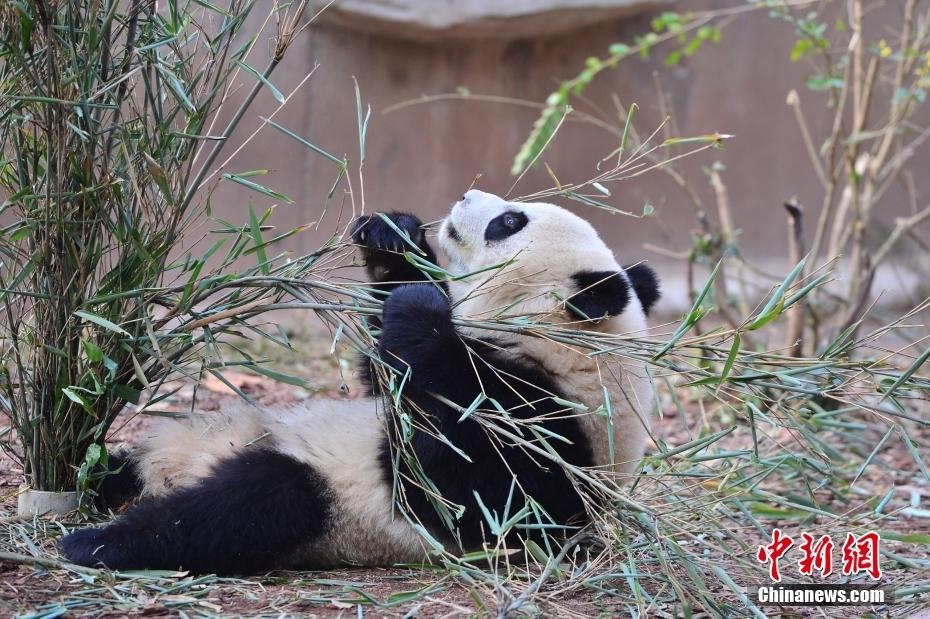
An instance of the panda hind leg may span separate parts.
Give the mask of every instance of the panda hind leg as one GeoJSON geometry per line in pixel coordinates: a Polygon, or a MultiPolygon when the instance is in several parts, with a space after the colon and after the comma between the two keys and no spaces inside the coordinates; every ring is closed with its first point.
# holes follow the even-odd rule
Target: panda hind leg
{"type": "Polygon", "coordinates": [[[110,524],[101,528],[87,528],[72,533],[61,540],[58,548],[72,562],[88,566],[102,565],[115,570],[138,569],[184,569],[195,573],[242,574],[255,573],[286,566],[287,561],[299,548],[320,538],[331,525],[333,500],[332,493],[322,476],[310,466],[271,449],[254,448],[243,451],[218,463],[211,474],[192,486],[178,488],[162,496],[144,498],[110,524]]]}

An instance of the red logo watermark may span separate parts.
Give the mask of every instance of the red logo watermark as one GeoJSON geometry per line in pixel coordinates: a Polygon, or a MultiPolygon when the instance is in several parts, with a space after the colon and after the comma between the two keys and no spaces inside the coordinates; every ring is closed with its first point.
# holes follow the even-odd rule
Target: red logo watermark
{"type": "Polygon", "coordinates": [[[858,537],[848,532],[842,548],[843,564],[843,575],[852,575],[862,572],[866,572],[872,580],[879,580],[881,576],[879,553],[880,535],[875,532],[869,532],[858,537]]]}
{"type": "MultiPolygon", "coordinates": [[[[871,531],[858,536],[848,532],[841,548],[842,560],[842,574],[849,577],[864,572],[873,580],[879,580],[881,576],[880,559],[879,555],[880,537],[878,533],[871,531]]],[[[799,574],[811,576],[816,572],[825,577],[833,573],[833,553],[835,546],[832,536],[826,535],[816,538],[808,533],[801,533],[802,542],[798,546],[802,556],[797,562],[799,574]]],[[[756,556],[759,563],[768,564],[771,581],[781,582],[780,561],[796,543],[791,536],[783,534],[780,529],[774,528],[770,543],[759,547],[756,556]]]]}

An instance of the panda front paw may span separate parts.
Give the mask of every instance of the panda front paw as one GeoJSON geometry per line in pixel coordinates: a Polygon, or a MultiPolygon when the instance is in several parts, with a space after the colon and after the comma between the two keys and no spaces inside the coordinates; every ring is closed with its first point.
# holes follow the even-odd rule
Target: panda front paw
{"type": "Polygon", "coordinates": [[[69,561],[76,564],[91,567],[103,566],[112,569],[125,569],[126,565],[126,548],[121,539],[121,535],[110,526],[99,528],[87,528],[74,531],[59,541],[58,548],[62,555],[69,561]]]}
{"type": "Polygon", "coordinates": [[[353,223],[351,236],[354,243],[360,246],[366,259],[370,259],[371,255],[385,252],[400,253],[412,249],[407,241],[396,230],[402,231],[420,250],[425,242],[425,234],[422,228],[422,222],[416,217],[410,214],[393,212],[360,217],[353,223]],[[393,223],[397,230],[385,220],[385,217],[393,223]]]}
{"type": "Polygon", "coordinates": [[[382,213],[360,218],[355,221],[352,228],[352,241],[361,247],[361,256],[365,261],[366,270],[374,287],[386,292],[403,282],[428,281],[431,277],[406,260],[404,252],[409,251],[419,252],[427,263],[436,263],[436,257],[426,241],[421,222],[417,217],[403,213],[382,213]]]}
{"type": "Polygon", "coordinates": [[[417,371],[417,366],[423,368],[437,365],[436,355],[442,356],[447,349],[451,338],[458,338],[453,325],[450,303],[442,289],[433,283],[399,285],[386,300],[383,308],[380,347],[381,357],[400,371],[406,371],[407,365],[417,371]]]}

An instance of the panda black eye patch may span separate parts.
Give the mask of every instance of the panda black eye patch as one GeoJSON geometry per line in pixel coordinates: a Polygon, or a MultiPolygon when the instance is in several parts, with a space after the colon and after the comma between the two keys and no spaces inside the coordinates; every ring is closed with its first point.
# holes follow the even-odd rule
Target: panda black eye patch
{"type": "Polygon", "coordinates": [[[519,211],[508,211],[490,221],[485,230],[485,240],[489,242],[502,240],[514,234],[526,226],[528,222],[527,216],[523,213],[519,211]]]}

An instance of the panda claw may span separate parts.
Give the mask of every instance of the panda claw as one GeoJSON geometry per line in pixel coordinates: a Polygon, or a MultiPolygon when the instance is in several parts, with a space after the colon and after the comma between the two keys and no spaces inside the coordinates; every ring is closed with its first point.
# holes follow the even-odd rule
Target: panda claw
{"type": "MultiPolygon", "coordinates": [[[[406,249],[404,239],[377,214],[358,218],[352,225],[352,240],[368,251],[403,253],[406,249]]],[[[420,243],[423,239],[420,220],[412,215],[401,213],[391,213],[386,216],[415,243],[420,243]]]]}

